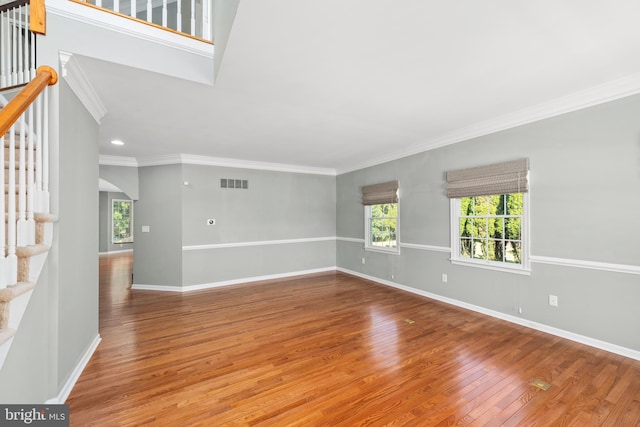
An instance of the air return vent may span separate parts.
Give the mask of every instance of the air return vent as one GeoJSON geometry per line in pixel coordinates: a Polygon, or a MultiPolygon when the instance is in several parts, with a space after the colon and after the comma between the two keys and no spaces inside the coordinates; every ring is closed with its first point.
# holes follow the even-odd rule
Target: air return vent
{"type": "Polygon", "coordinates": [[[220,188],[227,189],[248,189],[248,180],[222,178],[221,180],[220,178],[220,188]]]}

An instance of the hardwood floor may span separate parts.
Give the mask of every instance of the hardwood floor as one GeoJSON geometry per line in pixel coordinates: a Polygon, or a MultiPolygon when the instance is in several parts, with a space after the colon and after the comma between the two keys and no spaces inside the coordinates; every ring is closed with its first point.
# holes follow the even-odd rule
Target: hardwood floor
{"type": "Polygon", "coordinates": [[[225,425],[314,426],[403,425],[412,426],[485,425],[635,426],[640,424],[640,362],[343,274],[330,273],[180,294],[128,290],[132,268],[128,255],[101,257],[100,332],[103,340],[69,397],[72,426],[221,426],[225,425]],[[536,379],[551,384],[546,391],[531,384],[536,379]]]}

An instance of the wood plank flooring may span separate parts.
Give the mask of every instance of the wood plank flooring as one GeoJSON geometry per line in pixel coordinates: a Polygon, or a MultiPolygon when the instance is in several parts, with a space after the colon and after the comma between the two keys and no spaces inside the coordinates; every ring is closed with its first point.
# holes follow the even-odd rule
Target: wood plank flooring
{"type": "Polygon", "coordinates": [[[640,362],[340,273],[330,273],[220,288],[183,294],[128,290],[132,268],[129,254],[101,257],[100,332],[103,340],[68,399],[72,426],[223,426],[246,425],[273,426],[448,426],[452,425],[487,426],[640,426],[640,362]],[[538,379],[551,384],[546,391],[530,384],[538,379]]]}

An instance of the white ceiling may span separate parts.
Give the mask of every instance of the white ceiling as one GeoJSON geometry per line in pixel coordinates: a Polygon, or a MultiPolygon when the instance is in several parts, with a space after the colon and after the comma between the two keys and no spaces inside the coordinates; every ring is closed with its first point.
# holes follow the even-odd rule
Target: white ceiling
{"type": "Polygon", "coordinates": [[[145,158],[179,153],[302,166],[343,172],[622,96],[640,92],[640,1],[604,2],[600,0],[461,0],[453,1],[403,0],[241,0],[215,87],[81,57],[79,63],[107,109],[100,128],[101,154],[145,158]],[[114,147],[107,142],[114,137],[126,141],[125,147],[114,147]]]}

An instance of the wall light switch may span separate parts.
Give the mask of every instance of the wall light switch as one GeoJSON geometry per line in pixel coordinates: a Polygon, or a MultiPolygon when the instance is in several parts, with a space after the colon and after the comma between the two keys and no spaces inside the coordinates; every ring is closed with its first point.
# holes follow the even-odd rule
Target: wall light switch
{"type": "Polygon", "coordinates": [[[141,228],[141,232],[146,233],[150,232],[150,226],[146,225],[143,225],[141,228]]]}
{"type": "Polygon", "coordinates": [[[214,219],[207,219],[207,225],[210,225],[211,226],[216,224],[216,220],[214,219]]]}

